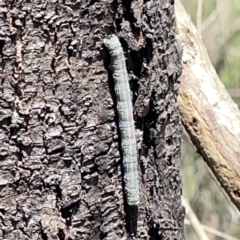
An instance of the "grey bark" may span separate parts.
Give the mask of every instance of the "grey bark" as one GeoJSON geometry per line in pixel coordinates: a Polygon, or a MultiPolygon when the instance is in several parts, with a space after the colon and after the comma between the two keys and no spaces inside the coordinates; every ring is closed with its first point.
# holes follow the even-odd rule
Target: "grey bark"
{"type": "Polygon", "coordinates": [[[178,49],[173,30],[175,20],[173,0],[145,1],[138,0],[128,1],[67,1],[50,0],[46,1],[15,1],[1,0],[0,5],[0,48],[1,70],[0,113],[0,239],[119,239],[184,239],[183,228],[184,209],[181,204],[180,149],[182,127],[177,106],[177,95],[181,70],[181,55],[178,49]],[[124,20],[130,23],[130,40],[142,37],[145,42],[137,47],[134,42],[121,39],[125,51],[134,103],[144,100],[150,104],[149,110],[145,117],[136,116],[136,131],[138,139],[140,186],[141,201],[138,209],[127,207],[123,190],[123,180],[120,141],[111,73],[109,69],[109,55],[102,45],[102,38],[111,33],[118,33],[124,20]],[[150,76],[155,76],[154,81],[150,84],[150,76]]]}

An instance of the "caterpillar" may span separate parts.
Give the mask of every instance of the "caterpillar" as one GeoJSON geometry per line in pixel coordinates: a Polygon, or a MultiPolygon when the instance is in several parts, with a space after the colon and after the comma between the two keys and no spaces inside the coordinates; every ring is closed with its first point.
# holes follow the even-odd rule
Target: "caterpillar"
{"type": "Polygon", "coordinates": [[[140,200],[139,193],[138,170],[137,148],[135,134],[135,129],[133,117],[133,108],[131,98],[129,82],[126,67],[124,54],[121,45],[120,41],[116,35],[112,34],[103,40],[103,43],[109,51],[111,60],[112,72],[114,82],[114,86],[117,104],[117,109],[119,120],[119,126],[121,137],[121,142],[123,157],[124,176],[125,190],[127,202],[128,206],[138,206],[140,200]]]}

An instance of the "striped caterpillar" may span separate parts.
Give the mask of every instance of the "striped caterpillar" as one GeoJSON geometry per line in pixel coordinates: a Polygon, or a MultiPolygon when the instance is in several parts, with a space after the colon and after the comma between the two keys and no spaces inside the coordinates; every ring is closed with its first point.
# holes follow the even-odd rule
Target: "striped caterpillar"
{"type": "Polygon", "coordinates": [[[125,59],[122,47],[120,41],[116,35],[111,35],[104,39],[103,42],[110,54],[111,59],[112,71],[114,81],[114,85],[117,103],[117,108],[119,119],[119,127],[121,135],[121,143],[123,155],[124,176],[125,188],[128,206],[137,206],[139,203],[139,191],[138,172],[137,165],[138,167],[137,150],[135,134],[135,129],[133,117],[133,108],[131,100],[130,90],[128,76],[126,68],[125,59]]]}

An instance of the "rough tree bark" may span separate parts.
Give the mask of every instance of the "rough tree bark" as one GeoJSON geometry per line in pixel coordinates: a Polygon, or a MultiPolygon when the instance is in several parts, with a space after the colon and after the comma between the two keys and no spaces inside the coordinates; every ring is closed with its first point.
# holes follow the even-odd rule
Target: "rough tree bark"
{"type": "Polygon", "coordinates": [[[0,54],[1,58],[0,137],[1,141],[0,160],[0,239],[180,239],[184,239],[183,228],[184,209],[181,204],[181,180],[179,175],[181,134],[182,130],[177,103],[177,95],[181,70],[181,53],[178,49],[173,30],[175,21],[173,0],[92,1],[28,0],[17,1],[2,0],[0,4],[0,54]],[[136,131],[138,139],[140,186],[141,201],[138,209],[128,207],[124,198],[120,141],[114,94],[108,53],[102,45],[102,38],[111,33],[119,33],[120,29],[125,40],[121,39],[125,52],[134,104],[146,105],[151,97],[149,110],[145,117],[140,117],[136,114],[136,131]]]}
{"type": "Polygon", "coordinates": [[[240,168],[239,159],[240,155],[239,148],[240,142],[239,138],[240,134],[240,113],[238,108],[229,95],[223,84],[218,77],[210,61],[205,48],[199,35],[191,20],[181,4],[179,0],[176,0],[176,7],[178,38],[183,48],[183,73],[181,77],[181,85],[178,101],[183,123],[193,143],[214,174],[217,180],[226,192],[236,207],[240,210],[240,168]]]}

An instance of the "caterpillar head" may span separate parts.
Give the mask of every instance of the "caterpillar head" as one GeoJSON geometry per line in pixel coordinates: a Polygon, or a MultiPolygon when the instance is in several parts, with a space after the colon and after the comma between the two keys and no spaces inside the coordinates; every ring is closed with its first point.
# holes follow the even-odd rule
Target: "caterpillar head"
{"type": "Polygon", "coordinates": [[[118,37],[114,34],[111,35],[103,39],[103,43],[110,52],[115,52],[113,51],[121,47],[120,41],[119,41],[118,37]]]}

